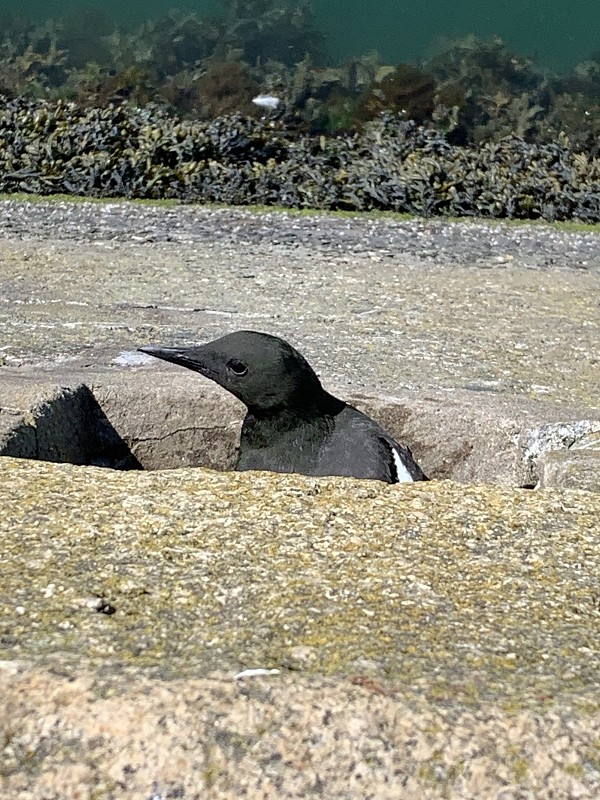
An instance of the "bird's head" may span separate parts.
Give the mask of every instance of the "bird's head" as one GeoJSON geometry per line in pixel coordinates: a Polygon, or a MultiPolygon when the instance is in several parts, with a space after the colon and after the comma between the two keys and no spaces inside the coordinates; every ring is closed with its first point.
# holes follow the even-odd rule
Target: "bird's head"
{"type": "Polygon", "coordinates": [[[159,347],[139,347],[142,352],[183,366],[198,372],[214,381],[240,399],[256,415],[285,409],[300,411],[308,411],[318,407],[325,393],[316,374],[303,356],[283,339],[264,333],[249,331],[238,331],[203,345],[189,348],[159,347]]]}

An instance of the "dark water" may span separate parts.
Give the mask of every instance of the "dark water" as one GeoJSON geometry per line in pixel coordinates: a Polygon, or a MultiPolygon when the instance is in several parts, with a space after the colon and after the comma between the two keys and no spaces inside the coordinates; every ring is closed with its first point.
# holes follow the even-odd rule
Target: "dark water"
{"type": "MultiPolygon", "coordinates": [[[[523,56],[534,55],[538,62],[560,71],[566,71],[600,49],[600,0],[373,0],[314,0],[313,7],[320,25],[327,36],[328,52],[333,63],[374,49],[380,53],[383,62],[414,61],[431,53],[441,37],[464,36],[471,33],[483,37],[500,36],[513,49],[523,56]]],[[[32,19],[63,18],[87,8],[101,9],[119,25],[139,23],[145,19],[159,17],[174,8],[193,10],[202,16],[224,4],[218,0],[149,0],[143,3],[125,3],[120,0],[105,0],[101,3],[85,3],[80,0],[1,0],[1,13],[20,13],[32,19]]]]}

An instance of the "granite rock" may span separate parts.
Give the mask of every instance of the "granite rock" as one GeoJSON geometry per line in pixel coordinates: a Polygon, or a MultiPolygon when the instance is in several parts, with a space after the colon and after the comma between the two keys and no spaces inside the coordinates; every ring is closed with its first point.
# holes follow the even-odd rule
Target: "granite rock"
{"type": "Polygon", "coordinates": [[[3,556],[0,652],[1,785],[4,797],[101,798],[108,800],[159,797],[301,797],[316,791],[327,797],[438,798],[597,796],[600,790],[599,609],[600,495],[561,489],[534,491],[446,482],[393,486],[376,482],[188,469],[118,472],[99,468],[0,458],[0,534],[3,556]],[[262,677],[234,677],[250,667],[268,670],[262,677]]]}

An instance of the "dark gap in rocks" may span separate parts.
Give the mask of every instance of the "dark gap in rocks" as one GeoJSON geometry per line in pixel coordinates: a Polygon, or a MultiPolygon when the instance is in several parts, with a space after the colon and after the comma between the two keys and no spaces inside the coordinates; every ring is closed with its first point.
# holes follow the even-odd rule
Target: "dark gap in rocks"
{"type": "Polygon", "coordinates": [[[32,413],[14,428],[0,454],[9,456],[54,462],[97,466],[120,470],[140,470],[144,468],[126,442],[112,424],[94,395],[86,385],[80,385],[74,388],[63,389],[55,396],[42,402],[32,413]]]}
{"type": "Polygon", "coordinates": [[[89,429],[92,433],[89,465],[120,470],[144,470],[143,466],[132,452],[129,445],[121,436],[115,428],[92,392],[86,387],[82,387],[87,393],[85,400],[86,408],[85,418],[88,422],[89,429]]]}

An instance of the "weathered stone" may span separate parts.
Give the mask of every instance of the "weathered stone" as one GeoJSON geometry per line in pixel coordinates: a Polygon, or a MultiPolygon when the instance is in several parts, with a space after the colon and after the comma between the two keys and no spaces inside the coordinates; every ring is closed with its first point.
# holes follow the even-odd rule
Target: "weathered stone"
{"type": "Polygon", "coordinates": [[[429,392],[418,395],[412,394],[402,399],[356,396],[356,404],[377,419],[397,437],[409,443],[431,476],[465,482],[485,482],[503,485],[534,487],[538,480],[537,461],[545,452],[573,446],[574,442],[581,441],[593,431],[600,431],[600,416],[584,419],[586,411],[558,407],[526,399],[483,392],[456,391],[449,392],[429,392]]]}
{"type": "Polygon", "coordinates": [[[600,492],[600,450],[585,450],[580,450],[553,451],[543,454],[538,463],[540,488],[544,488],[562,486],[568,488],[579,488],[595,492],[600,492]]]}
{"type": "Polygon", "coordinates": [[[485,390],[559,405],[600,411],[598,345],[600,330],[597,299],[600,293],[600,236],[554,228],[373,218],[309,217],[200,207],[159,208],[141,205],[46,202],[38,206],[13,205],[0,242],[0,337],[5,366],[38,368],[76,366],[113,369],[123,361],[121,351],[131,351],[141,344],[179,344],[205,341],[232,330],[248,328],[277,334],[297,345],[329,385],[396,396],[411,388],[485,390]]]}
{"type": "Polygon", "coordinates": [[[67,800],[92,797],[101,800],[155,800],[209,798],[222,800],[324,797],[334,800],[441,800],[510,800],[516,798],[597,800],[600,793],[598,746],[600,715],[575,715],[569,707],[551,704],[541,690],[536,710],[514,711],[493,704],[483,709],[467,706],[457,713],[443,703],[429,705],[417,696],[409,703],[402,698],[403,682],[378,681],[356,673],[339,680],[312,678],[292,673],[237,681],[220,673],[173,681],[153,680],[131,667],[123,675],[106,675],[80,670],[76,673],[50,672],[12,663],[0,666],[0,734],[4,741],[0,787],[5,798],[67,800]]]}
{"type": "Polygon", "coordinates": [[[40,380],[33,375],[21,375],[15,380],[5,375],[0,387],[0,455],[77,464],[94,464],[119,468],[140,468],[126,444],[114,429],[89,388],[74,376],[51,383],[45,377],[40,380]]]}
{"type": "MultiPolygon", "coordinates": [[[[54,375],[56,383],[37,384],[34,372],[5,370],[0,395],[0,454],[108,466],[129,466],[151,470],[195,465],[218,469],[232,469],[244,408],[234,398],[208,381],[172,367],[149,367],[122,370],[61,371],[54,375]]],[[[377,419],[391,434],[408,443],[429,476],[465,482],[481,482],[517,486],[533,486],[539,481],[537,462],[545,452],[573,447],[600,431],[600,419],[582,419],[584,412],[496,394],[459,390],[452,392],[410,392],[401,397],[349,395],[347,399],[377,419]]]]}
{"type": "Polygon", "coordinates": [[[397,486],[337,479],[179,469],[129,472],[0,458],[0,728],[0,796],[47,800],[221,797],[427,798],[576,797],[594,800],[600,795],[599,614],[598,598],[600,494],[549,488],[534,492],[505,487],[537,483],[539,469],[598,441],[598,307],[600,239],[588,232],[475,224],[286,216],[214,209],[48,203],[33,208],[11,202],[0,244],[0,453],[123,467],[231,466],[243,410],[230,397],[196,375],[164,365],[140,366],[134,351],[139,344],[193,343],[239,328],[266,330],[293,341],[314,364],[326,386],[369,412],[410,445],[430,475],[463,481],[397,486]],[[256,667],[281,673],[233,682],[235,672],[256,667]]]}
{"type": "MultiPolygon", "coordinates": [[[[536,492],[440,482],[393,487],[379,482],[256,473],[224,473],[202,470],[128,472],[1,458],[0,534],[5,561],[0,596],[4,613],[4,657],[24,658],[71,651],[104,665],[114,660],[158,666],[166,674],[184,675],[202,665],[203,670],[297,660],[298,647],[315,648],[306,668],[330,675],[352,667],[356,660],[370,659],[376,674],[427,680],[432,656],[438,662],[437,677],[444,685],[484,680],[487,695],[496,684],[501,695],[537,685],[539,674],[560,676],[567,667],[577,675],[577,688],[597,679],[598,667],[583,649],[600,640],[594,585],[600,566],[600,495],[572,491],[536,492]],[[117,610],[108,623],[89,598],[98,598],[117,610]]],[[[553,689],[566,688],[560,679],[553,689]]]]}
{"type": "Polygon", "coordinates": [[[4,380],[0,388],[0,454],[4,455],[80,464],[88,463],[90,456],[89,390],[81,385],[66,386],[42,381],[10,381],[4,380]]]}
{"type": "Polygon", "coordinates": [[[136,371],[114,376],[107,375],[90,376],[90,387],[100,407],[113,428],[127,445],[143,468],[148,470],[165,469],[187,466],[201,466],[216,469],[233,469],[244,407],[227,393],[219,390],[207,381],[171,373],[156,378],[152,371],[136,371]]]}
{"type": "Polygon", "coordinates": [[[131,800],[153,796],[306,797],[316,786],[323,797],[407,799],[417,796],[471,799],[500,796],[509,787],[542,800],[564,795],[594,800],[600,791],[599,615],[597,581],[600,570],[600,496],[576,490],[531,491],[437,482],[396,486],[375,482],[258,473],[226,474],[203,470],[127,472],[0,458],[0,538],[3,558],[0,605],[0,786],[3,796],[31,800],[94,795],[105,800],[131,800]],[[236,672],[257,667],[281,673],[233,681],[236,672]]]}

